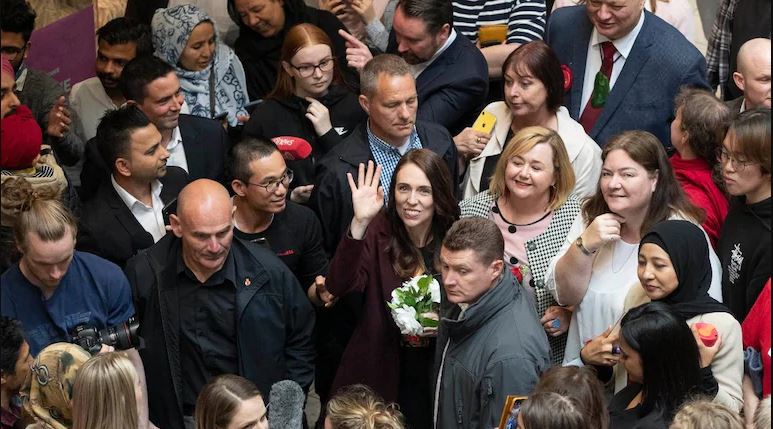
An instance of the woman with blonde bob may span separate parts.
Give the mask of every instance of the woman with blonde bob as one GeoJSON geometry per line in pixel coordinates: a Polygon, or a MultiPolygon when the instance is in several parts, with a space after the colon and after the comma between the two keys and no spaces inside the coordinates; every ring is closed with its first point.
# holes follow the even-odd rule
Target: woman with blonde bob
{"type": "Polygon", "coordinates": [[[141,400],[141,392],[136,371],[131,361],[122,352],[110,352],[99,354],[84,363],[77,375],[73,390],[73,429],[109,428],[114,429],[134,429],[138,427],[138,410],[137,405],[141,400]]]}
{"type": "Polygon", "coordinates": [[[461,217],[483,217],[494,221],[501,231],[505,240],[505,261],[523,286],[534,293],[537,312],[550,339],[552,363],[560,363],[563,358],[567,330],[571,316],[571,311],[556,305],[555,300],[545,286],[545,273],[552,258],[564,244],[565,238],[580,212],[580,202],[572,193],[575,183],[575,177],[568,154],[562,139],[557,132],[543,127],[535,126],[523,128],[509,141],[496,165],[489,189],[460,203],[461,217]]]}
{"type": "MultiPolygon", "coordinates": [[[[612,137],[602,152],[602,170],[596,194],[584,202],[581,217],[577,217],[560,251],[551,262],[546,277],[546,283],[560,305],[575,305],[568,334],[564,364],[591,364],[611,367],[620,359],[620,353],[613,353],[616,334],[611,327],[622,317],[625,297],[631,287],[638,287],[637,266],[637,252],[640,239],[654,224],[669,219],[684,219],[699,225],[703,214],[688,201],[675,177],[663,146],[655,136],[645,131],[627,131],[612,137]]],[[[712,277],[709,295],[721,301],[719,260],[709,245],[712,277]]],[[[708,244],[708,236],[703,232],[708,244]]]]}
{"type": "Polygon", "coordinates": [[[238,375],[226,374],[215,378],[202,388],[196,401],[195,418],[196,429],[228,429],[245,428],[268,429],[267,410],[260,392],[252,382],[238,375]]]}
{"type": "MultiPolygon", "coordinates": [[[[273,89],[255,109],[243,132],[245,136],[272,138],[293,137],[306,140],[311,146],[312,153],[308,158],[289,161],[287,166],[295,172],[294,186],[308,186],[314,182],[314,159],[318,159],[347,136],[366,117],[358,101],[358,95],[345,84],[339,61],[334,55],[334,47],[328,35],[316,25],[302,23],[289,29],[282,44],[277,79],[273,89]]],[[[296,192],[292,195],[297,203],[303,201],[296,198],[300,195],[296,192]]]]}
{"type": "Polygon", "coordinates": [[[358,384],[345,387],[327,403],[326,414],[324,429],[404,429],[403,417],[395,403],[387,404],[378,395],[365,385],[358,384]]]}

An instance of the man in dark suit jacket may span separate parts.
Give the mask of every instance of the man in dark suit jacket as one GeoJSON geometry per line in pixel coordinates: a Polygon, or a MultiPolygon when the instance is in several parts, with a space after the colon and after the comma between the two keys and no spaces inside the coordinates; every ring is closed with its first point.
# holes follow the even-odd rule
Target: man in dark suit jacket
{"type": "MultiPolygon", "coordinates": [[[[173,68],[161,60],[151,55],[134,58],[124,67],[120,82],[121,91],[128,102],[135,103],[156,127],[162,136],[162,145],[171,153],[167,165],[179,167],[186,171],[190,179],[209,178],[225,184],[224,170],[226,157],[230,144],[227,134],[219,122],[208,118],[179,114],[183,100],[179,81],[173,68]]],[[[81,176],[81,200],[86,201],[92,197],[100,183],[108,178],[109,170],[102,161],[96,148],[98,144],[95,137],[87,143],[84,166],[81,176]]]]}
{"type": "Polygon", "coordinates": [[[99,152],[105,164],[111,166],[110,178],[101,182],[94,197],[84,205],[80,219],[77,243],[78,250],[94,253],[123,267],[128,259],[141,250],[149,247],[166,235],[164,207],[175,201],[178,193],[187,183],[187,173],[178,167],[167,167],[169,153],[161,144],[161,134],[136,105],[130,104],[119,109],[110,111],[104,117],[97,130],[99,152]]]}
{"type": "MultiPolygon", "coordinates": [[[[419,103],[418,120],[441,124],[454,136],[472,124],[485,105],[488,93],[488,67],[483,53],[464,36],[453,29],[453,12],[451,2],[446,0],[400,0],[396,8],[387,52],[402,56],[410,66],[416,82],[419,103]]],[[[347,43],[347,54],[350,66],[360,71],[372,56],[366,45],[347,33],[341,32],[347,43]]]]}
{"type": "Polygon", "coordinates": [[[617,0],[618,8],[611,8],[611,0],[595,0],[584,5],[564,8],[554,11],[549,20],[546,41],[556,53],[562,63],[568,66],[573,76],[571,89],[564,98],[564,103],[573,118],[583,123],[589,136],[602,146],[614,135],[625,130],[639,129],[651,132],[666,145],[670,140],[670,122],[673,117],[673,101],[680,87],[686,85],[707,88],[705,58],[676,28],[656,16],[644,10],[642,0],[617,0]],[[602,104],[600,113],[593,122],[580,120],[593,92],[594,81],[602,65],[602,42],[611,41],[614,46],[609,92],[602,104]]]}
{"type": "Polygon", "coordinates": [[[382,54],[367,63],[361,74],[361,87],[360,104],[369,116],[368,120],[357,127],[347,138],[337,145],[320,160],[316,167],[316,184],[311,197],[311,205],[317,212],[323,226],[325,250],[332,256],[353,215],[351,192],[347,178],[347,172],[356,180],[360,163],[366,164],[370,160],[382,166],[381,183],[387,200],[392,174],[401,156],[409,150],[419,148],[427,148],[442,156],[454,178],[458,178],[457,150],[447,130],[437,124],[416,120],[417,102],[415,82],[410,72],[410,67],[402,58],[389,54],[382,54]]]}

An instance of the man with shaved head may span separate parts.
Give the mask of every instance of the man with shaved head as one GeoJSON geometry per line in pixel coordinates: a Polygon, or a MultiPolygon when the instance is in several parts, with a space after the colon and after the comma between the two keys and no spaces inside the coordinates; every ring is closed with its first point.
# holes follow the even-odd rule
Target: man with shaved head
{"type": "Polygon", "coordinates": [[[314,321],[313,311],[294,275],[268,248],[233,237],[233,204],[227,191],[220,183],[207,179],[199,179],[187,185],[179,194],[176,214],[169,215],[172,232],[148,249],[128,261],[126,271],[134,292],[140,323],[140,335],[146,342],[140,354],[146,366],[151,422],[162,428],[179,429],[192,427],[195,403],[200,389],[214,377],[221,374],[238,374],[254,382],[261,392],[268,393],[273,383],[285,379],[294,380],[307,390],[313,379],[314,347],[312,340],[314,321]]]}
{"type": "Polygon", "coordinates": [[[771,40],[766,38],[754,38],[744,43],[739,50],[737,57],[737,69],[732,76],[737,87],[743,92],[742,96],[727,102],[734,116],[744,111],[760,107],[771,109],[771,40]]]}

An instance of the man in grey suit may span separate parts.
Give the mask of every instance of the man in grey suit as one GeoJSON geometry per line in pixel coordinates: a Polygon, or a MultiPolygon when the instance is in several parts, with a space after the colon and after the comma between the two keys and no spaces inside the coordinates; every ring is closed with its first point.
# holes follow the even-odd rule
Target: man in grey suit
{"type": "Polygon", "coordinates": [[[583,124],[589,136],[602,146],[614,135],[625,130],[639,129],[651,132],[666,144],[670,141],[670,122],[673,117],[673,99],[682,85],[708,88],[706,77],[706,63],[702,54],[675,28],[643,8],[643,0],[588,0],[585,5],[558,9],[549,17],[546,41],[554,50],[563,64],[568,66],[573,76],[571,88],[563,101],[573,118],[583,124]]]}

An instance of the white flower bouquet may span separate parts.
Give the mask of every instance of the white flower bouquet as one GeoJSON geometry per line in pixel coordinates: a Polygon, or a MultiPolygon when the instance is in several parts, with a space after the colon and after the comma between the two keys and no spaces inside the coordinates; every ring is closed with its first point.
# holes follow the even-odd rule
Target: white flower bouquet
{"type": "Polygon", "coordinates": [[[403,282],[402,286],[392,291],[391,295],[392,299],[387,305],[395,322],[403,336],[435,336],[439,321],[438,312],[440,301],[440,283],[429,274],[412,277],[409,281],[403,282]]]}

